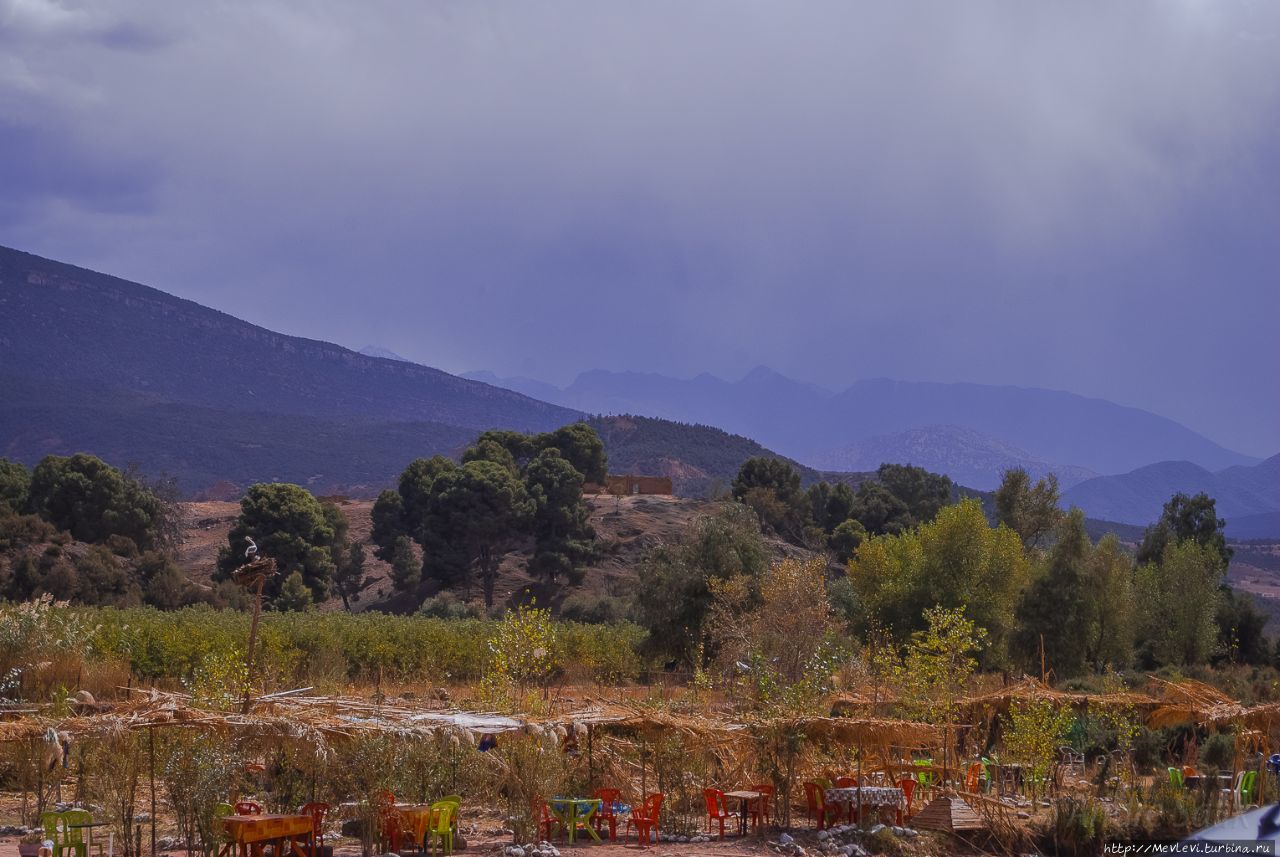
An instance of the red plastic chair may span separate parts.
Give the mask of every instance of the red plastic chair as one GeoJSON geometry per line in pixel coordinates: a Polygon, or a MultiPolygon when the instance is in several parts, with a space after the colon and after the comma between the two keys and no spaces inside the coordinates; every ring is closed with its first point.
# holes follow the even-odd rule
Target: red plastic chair
{"type": "Polygon", "coordinates": [[[725,802],[725,797],[723,791],[709,788],[704,790],[704,799],[707,816],[706,831],[711,832],[712,822],[718,822],[719,828],[719,837],[722,841],[725,837],[724,828],[725,819],[729,817],[725,802]]]}
{"type": "Polygon", "coordinates": [[[616,840],[616,831],[617,817],[614,806],[620,798],[621,790],[609,788],[599,788],[593,792],[592,797],[600,800],[600,807],[593,817],[597,834],[601,833],[603,826],[607,823],[610,840],[616,840]]]}
{"type": "Polygon", "coordinates": [[[400,814],[397,809],[395,796],[392,792],[384,790],[377,793],[374,800],[374,807],[377,815],[378,831],[380,841],[386,850],[392,853],[399,853],[401,842],[401,821],[400,814]]]}
{"type": "Polygon", "coordinates": [[[551,841],[553,834],[553,827],[559,827],[563,832],[563,824],[556,816],[552,814],[546,801],[535,796],[532,807],[533,817],[540,839],[544,841],[551,841]]]}
{"type": "MultiPolygon", "coordinates": [[[[916,781],[912,778],[908,777],[900,780],[897,784],[904,794],[906,804],[905,817],[908,820],[912,814],[912,800],[914,791],[916,786],[916,781]]],[[[902,808],[897,811],[897,822],[898,826],[902,826],[904,822],[904,814],[902,808]]]]}
{"type": "Polygon", "coordinates": [[[651,832],[656,836],[660,831],[659,821],[661,808],[664,798],[663,793],[652,793],[645,798],[639,810],[633,810],[624,830],[624,834],[634,826],[637,831],[638,842],[649,842],[651,832]]]}
{"type": "Polygon", "coordinates": [[[776,789],[772,784],[761,783],[749,786],[749,790],[759,792],[762,796],[759,800],[753,801],[749,811],[753,823],[758,831],[763,824],[771,822],[772,818],[770,805],[776,789]]]}
{"type": "Polygon", "coordinates": [[[245,801],[240,801],[234,804],[234,811],[236,815],[261,815],[263,811],[262,805],[254,801],[245,801]]]}
{"type": "Polygon", "coordinates": [[[822,787],[814,782],[806,782],[804,785],[807,808],[810,818],[816,819],[817,829],[821,830],[838,820],[841,809],[837,804],[826,805],[822,787]]]}
{"type": "Polygon", "coordinates": [[[311,816],[313,825],[311,853],[312,857],[320,857],[323,847],[323,826],[326,814],[330,807],[325,803],[312,802],[301,806],[298,813],[311,816]]]}

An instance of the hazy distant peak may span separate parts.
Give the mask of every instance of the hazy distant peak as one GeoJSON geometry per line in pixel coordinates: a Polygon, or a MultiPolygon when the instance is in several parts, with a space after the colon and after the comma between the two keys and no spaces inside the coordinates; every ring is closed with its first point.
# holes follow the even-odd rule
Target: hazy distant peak
{"type": "Polygon", "coordinates": [[[370,357],[393,360],[401,362],[412,363],[416,362],[402,356],[388,349],[374,345],[366,345],[358,350],[359,354],[370,357]]]}

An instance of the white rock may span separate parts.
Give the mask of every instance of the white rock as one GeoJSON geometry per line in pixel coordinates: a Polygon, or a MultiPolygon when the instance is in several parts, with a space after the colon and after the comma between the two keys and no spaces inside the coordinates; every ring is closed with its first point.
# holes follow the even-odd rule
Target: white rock
{"type": "Polygon", "coordinates": [[[911,828],[904,828],[904,833],[907,838],[913,838],[919,836],[919,831],[915,829],[911,828]]]}
{"type": "Polygon", "coordinates": [[[784,845],[788,845],[794,843],[794,838],[786,833],[782,833],[779,837],[779,844],[784,845]]]}
{"type": "Polygon", "coordinates": [[[826,830],[822,830],[817,832],[817,838],[820,842],[828,840],[831,837],[832,833],[826,830]]]}
{"type": "Polygon", "coordinates": [[[869,832],[871,835],[875,835],[884,829],[885,829],[885,825],[881,823],[878,823],[872,827],[869,832]]]}

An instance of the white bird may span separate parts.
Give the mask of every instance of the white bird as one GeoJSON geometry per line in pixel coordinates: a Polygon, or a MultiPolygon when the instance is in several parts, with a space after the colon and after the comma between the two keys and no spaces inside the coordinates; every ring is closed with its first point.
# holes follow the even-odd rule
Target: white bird
{"type": "Polygon", "coordinates": [[[258,547],[251,537],[246,536],[246,540],[248,543],[245,553],[245,558],[250,560],[257,556],[258,551],[258,547]]]}

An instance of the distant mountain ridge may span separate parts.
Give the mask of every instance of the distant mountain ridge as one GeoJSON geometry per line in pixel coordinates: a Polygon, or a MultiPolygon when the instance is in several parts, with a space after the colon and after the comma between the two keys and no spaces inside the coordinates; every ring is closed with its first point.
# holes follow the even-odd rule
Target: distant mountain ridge
{"type": "MultiPolygon", "coordinates": [[[[399,355],[371,346],[368,356],[328,343],[285,336],[148,287],[0,247],[0,456],[33,464],[46,454],[94,453],[119,466],[137,465],[147,477],[175,476],[181,495],[231,498],[254,481],[294,481],[320,493],[372,496],[392,483],[411,459],[436,454],[458,456],[480,431],[495,427],[541,432],[583,418],[579,412],[399,359],[399,355]]],[[[615,470],[670,475],[684,493],[704,493],[728,484],[746,457],[776,454],[752,441],[708,427],[641,418],[595,420],[615,470]]],[[[816,473],[800,468],[810,482],[816,473]]]]}
{"type": "Polygon", "coordinates": [[[1053,472],[1064,489],[1098,475],[1081,467],[1046,463],[1012,445],[964,427],[943,425],[923,427],[865,439],[813,459],[814,464],[828,470],[874,471],[883,463],[912,463],[931,471],[948,475],[959,484],[985,491],[998,487],[1002,472],[1020,466],[1035,480],[1053,472]]]}
{"type": "Polygon", "coordinates": [[[486,373],[485,380],[527,393],[535,389],[539,398],[589,413],[630,413],[717,426],[748,437],[801,462],[818,466],[860,441],[941,425],[963,428],[1015,448],[1030,460],[1077,472],[1122,473],[1160,460],[1189,460],[1214,470],[1236,465],[1251,465],[1257,460],[1225,448],[1171,420],[1146,411],[1061,391],[963,383],[902,382],[884,379],[860,380],[839,393],[788,378],[762,366],[735,382],[704,374],[688,380],[647,373],[595,371],[583,372],[568,387],[559,388],[526,379],[505,379],[486,373]]]}
{"type": "Polygon", "coordinates": [[[1218,515],[1228,520],[1228,531],[1240,538],[1280,535],[1275,526],[1280,520],[1280,454],[1251,467],[1235,466],[1213,472],[1187,461],[1168,461],[1142,467],[1125,474],[1097,477],[1074,486],[1062,496],[1064,505],[1076,505],[1093,517],[1133,524],[1148,523],[1158,518],[1165,502],[1176,492],[1192,494],[1204,492],[1215,498],[1218,515]]]}
{"type": "Polygon", "coordinates": [[[356,416],[363,419],[424,420],[480,429],[498,426],[532,431],[553,428],[578,418],[578,412],[417,364],[365,356],[334,344],[277,333],[156,289],[6,248],[0,248],[0,353],[5,373],[43,379],[92,383],[170,401],[230,410],[287,412],[326,418],[356,416]]]}

